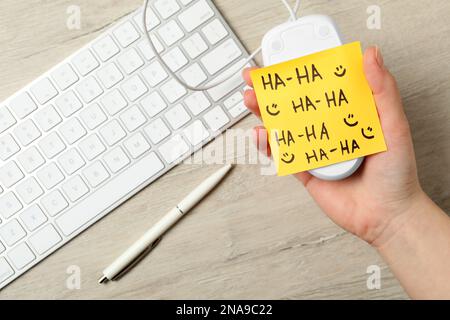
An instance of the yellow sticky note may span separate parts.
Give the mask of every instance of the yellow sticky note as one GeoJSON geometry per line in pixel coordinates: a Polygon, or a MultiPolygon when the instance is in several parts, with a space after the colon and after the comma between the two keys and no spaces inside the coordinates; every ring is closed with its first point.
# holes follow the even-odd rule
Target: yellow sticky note
{"type": "Polygon", "coordinates": [[[275,65],[253,71],[251,75],[264,124],[269,133],[269,141],[279,176],[305,171],[361,157],[387,150],[372,93],[363,72],[363,63],[360,42],[355,42],[275,65]]]}

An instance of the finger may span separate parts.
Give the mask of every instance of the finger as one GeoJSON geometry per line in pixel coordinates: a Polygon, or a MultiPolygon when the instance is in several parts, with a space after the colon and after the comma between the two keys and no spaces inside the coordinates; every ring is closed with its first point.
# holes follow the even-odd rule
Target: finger
{"type": "Polygon", "coordinates": [[[248,86],[254,87],[253,86],[253,82],[251,78],[250,73],[253,69],[254,70],[258,69],[258,67],[248,67],[250,68],[245,68],[243,71],[243,77],[248,86]]]}
{"type": "Polygon", "coordinates": [[[309,172],[301,172],[294,175],[298,180],[302,182],[302,184],[307,188],[310,181],[313,177],[309,172]]]}
{"type": "Polygon", "coordinates": [[[271,156],[271,151],[270,146],[268,142],[268,135],[267,131],[264,127],[260,126],[258,126],[253,128],[253,139],[255,144],[260,152],[269,157],[271,156]]]}
{"type": "Polygon", "coordinates": [[[364,69],[367,80],[373,93],[380,119],[383,124],[393,128],[400,123],[406,121],[406,117],[404,111],[400,94],[395,79],[389,72],[384,65],[383,58],[380,51],[377,47],[369,47],[364,54],[364,69]]]}
{"type": "Polygon", "coordinates": [[[244,103],[250,111],[256,115],[256,116],[261,117],[261,115],[257,101],[256,95],[254,90],[246,90],[244,93],[244,103]]]}

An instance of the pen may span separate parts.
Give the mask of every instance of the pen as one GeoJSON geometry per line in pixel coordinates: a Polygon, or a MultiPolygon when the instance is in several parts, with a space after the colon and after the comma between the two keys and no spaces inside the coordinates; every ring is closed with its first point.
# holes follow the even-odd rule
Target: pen
{"type": "Polygon", "coordinates": [[[220,183],[233,166],[227,165],[209,177],[198,186],[186,197],[151,228],[139,239],[111,264],[107,268],[103,270],[103,274],[98,283],[105,283],[110,280],[113,281],[118,279],[133,267],[158,244],[162,236],[186,214],[213,189],[220,183]]]}

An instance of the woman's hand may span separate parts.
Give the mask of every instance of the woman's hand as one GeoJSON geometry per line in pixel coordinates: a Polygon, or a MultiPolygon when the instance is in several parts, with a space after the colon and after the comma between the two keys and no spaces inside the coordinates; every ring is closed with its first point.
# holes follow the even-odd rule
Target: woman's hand
{"type": "MultiPolygon", "coordinates": [[[[388,151],[367,157],[359,171],[349,178],[341,181],[323,181],[305,172],[294,175],[305,185],[311,195],[326,214],[337,224],[375,246],[379,246],[386,242],[409,218],[409,208],[426,197],[422,191],[418,178],[414,151],[408,121],[404,112],[400,95],[394,78],[384,66],[382,57],[376,46],[366,50],[364,57],[364,66],[365,74],[374,96],[387,145],[388,151]]],[[[270,151],[267,142],[267,133],[263,127],[256,127],[255,132],[260,150],[270,155],[270,151]]],[[[249,89],[245,94],[245,104],[255,115],[261,116],[254,91],[249,89]]],[[[249,74],[251,69],[245,69],[244,78],[249,86],[253,85],[249,74]]]]}

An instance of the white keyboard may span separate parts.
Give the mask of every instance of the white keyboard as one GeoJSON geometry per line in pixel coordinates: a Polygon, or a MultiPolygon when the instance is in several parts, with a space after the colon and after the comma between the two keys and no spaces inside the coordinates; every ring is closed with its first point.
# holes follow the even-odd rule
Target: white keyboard
{"type": "MultiPolygon", "coordinates": [[[[142,9],[139,9],[70,57],[0,104],[0,289],[5,286],[91,225],[247,114],[242,95],[244,86],[240,74],[221,85],[206,92],[189,92],[171,78],[157,61],[144,37],[141,22],[142,9]]],[[[217,76],[231,69],[236,70],[249,55],[212,3],[207,0],[156,0],[151,3],[147,29],[152,31],[156,47],[172,70],[193,86],[209,83],[217,76]]]]}

